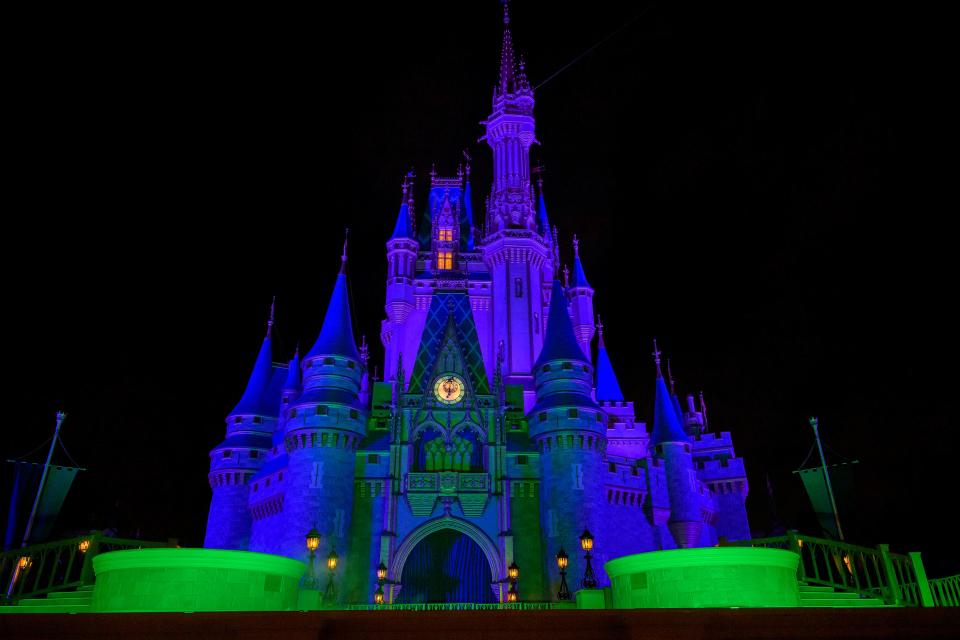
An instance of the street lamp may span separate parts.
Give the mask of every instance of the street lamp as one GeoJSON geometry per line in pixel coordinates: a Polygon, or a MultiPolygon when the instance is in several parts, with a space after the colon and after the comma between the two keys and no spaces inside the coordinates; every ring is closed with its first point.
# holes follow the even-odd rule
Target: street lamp
{"type": "Polygon", "coordinates": [[[518,594],[516,588],[516,582],[511,582],[508,592],[507,599],[508,603],[514,603],[518,602],[518,594]]]}
{"type": "Polygon", "coordinates": [[[333,581],[334,577],[334,572],[337,566],[338,560],[338,556],[335,550],[331,549],[331,550],[327,557],[328,577],[328,582],[324,594],[324,601],[325,605],[331,602],[331,598],[335,596],[335,590],[333,581]]]}
{"type": "Polygon", "coordinates": [[[561,548],[556,555],[556,560],[560,573],[561,580],[559,591],[557,595],[558,599],[562,601],[569,600],[571,595],[566,580],[566,569],[569,562],[569,558],[562,547],[561,548]]]}
{"type": "Polygon", "coordinates": [[[517,584],[520,572],[518,566],[515,562],[511,562],[507,569],[507,575],[510,582],[510,586],[508,591],[507,598],[508,602],[513,603],[518,602],[518,597],[517,584]]]}
{"type": "Polygon", "coordinates": [[[310,566],[309,572],[304,581],[304,587],[313,589],[317,588],[317,579],[315,573],[315,553],[319,546],[321,537],[316,528],[312,528],[306,536],[306,544],[309,552],[310,566]]]}
{"type": "Polygon", "coordinates": [[[384,604],[384,598],[383,585],[387,580],[388,570],[385,564],[381,560],[376,570],[376,574],[378,587],[374,595],[374,602],[379,605],[384,604]]]}
{"type": "Polygon", "coordinates": [[[84,539],[79,543],[78,548],[80,553],[86,553],[89,549],[91,545],[90,539],[84,539]]]}
{"type": "Polygon", "coordinates": [[[589,589],[593,589],[597,587],[597,581],[591,563],[592,556],[590,552],[593,548],[594,542],[594,538],[587,528],[579,538],[581,547],[585,553],[586,566],[584,576],[581,582],[582,588],[589,589]]]}

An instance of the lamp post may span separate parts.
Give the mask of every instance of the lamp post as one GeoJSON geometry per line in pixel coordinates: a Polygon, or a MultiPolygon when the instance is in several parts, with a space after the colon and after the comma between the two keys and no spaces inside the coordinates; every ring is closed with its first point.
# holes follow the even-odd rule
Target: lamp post
{"type": "Polygon", "coordinates": [[[508,578],[510,582],[510,586],[508,590],[507,599],[509,603],[516,603],[519,598],[517,588],[517,584],[519,576],[519,567],[515,562],[511,562],[507,571],[508,578]]]}
{"type": "Polygon", "coordinates": [[[328,581],[324,593],[324,604],[328,606],[335,594],[334,579],[334,574],[338,561],[338,556],[335,550],[331,549],[331,550],[327,557],[328,581]]]}
{"type": "Polygon", "coordinates": [[[91,545],[91,539],[84,539],[79,543],[78,548],[80,553],[85,554],[89,549],[91,545]]]}
{"type": "Polygon", "coordinates": [[[375,604],[380,605],[384,604],[384,595],[383,586],[386,581],[388,570],[384,563],[381,561],[378,566],[376,572],[378,586],[374,596],[374,600],[375,604]]]}
{"type": "Polygon", "coordinates": [[[566,569],[569,562],[569,558],[562,547],[561,548],[556,555],[556,560],[559,570],[561,579],[560,586],[557,596],[559,600],[564,601],[569,600],[571,596],[566,580],[566,569]]]}
{"type": "Polygon", "coordinates": [[[306,542],[309,553],[310,565],[309,572],[303,583],[305,588],[314,589],[318,588],[318,582],[315,573],[315,553],[320,543],[321,537],[316,528],[312,528],[306,537],[306,542]]]}
{"type": "Polygon", "coordinates": [[[591,553],[594,543],[594,538],[587,528],[579,538],[581,547],[585,553],[586,566],[584,576],[581,582],[582,588],[589,589],[593,589],[597,587],[597,581],[591,563],[592,556],[591,553]]]}

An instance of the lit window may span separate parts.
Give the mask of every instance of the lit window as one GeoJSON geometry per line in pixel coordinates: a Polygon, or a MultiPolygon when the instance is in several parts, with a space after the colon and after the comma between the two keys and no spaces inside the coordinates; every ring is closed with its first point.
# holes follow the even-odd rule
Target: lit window
{"type": "Polygon", "coordinates": [[[452,252],[445,252],[441,251],[443,252],[438,252],[437,259],[437,266],[439,270],[451,270],[453,267],[453,257],[452,252]]]}
{"type": "Polygon", "coordinates": [[[438,240],[441,241],[449,242],[453,240],[453,230],[450,228],[440,228],[438,231],[438,240]]]}

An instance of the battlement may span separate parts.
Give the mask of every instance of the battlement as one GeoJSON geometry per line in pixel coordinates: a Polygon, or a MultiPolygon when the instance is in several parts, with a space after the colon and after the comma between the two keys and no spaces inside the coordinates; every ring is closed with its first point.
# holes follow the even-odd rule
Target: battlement
{"type": "Polygon", "coordinates": [[[745,478],[746,475],[743,458],[728,458],[730,459],[710,460],[696,463],[697,476],[704,482],[708,483],[714,481],[745,478]]]}
{"type": "Polygon", "coordinates": [[[728,449],[732,452],[733,446],[732,437],[729,431],[718,433],[705,433],[694,436],[693,443],[693,451],[697,453],[702,453],[717,449],[717,450],[728,449]]]}

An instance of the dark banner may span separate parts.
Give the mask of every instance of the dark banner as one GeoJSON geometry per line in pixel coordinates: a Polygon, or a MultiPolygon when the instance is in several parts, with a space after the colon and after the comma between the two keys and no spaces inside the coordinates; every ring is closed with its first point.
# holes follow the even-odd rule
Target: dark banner
{"type": "MultiPolygon", "coordinates": [[[[12,488],[7,517],[7,524],[4,542],[4,549],[20,546],[37,492],[43,471],[44,464],[18,461],[7,461],[11,464],[12,488]]],[[[50,465],[32,529],[29,542],[33,543],[45,541],[51,533],[57,516],[79,468],[57,465],[50,465]]]]}
{"type": "MultiPolygon", "coordinates": [[[[800,477],[819,523],[828,536],[834,539],[840,538],[830,501],[822,466],[794,471],[800,477]]],[[[845,520],[849,522],[854,509],[853,473],[855,462],[836,464],[827,466],[833,490],[842,527],[845,520]]]]}

